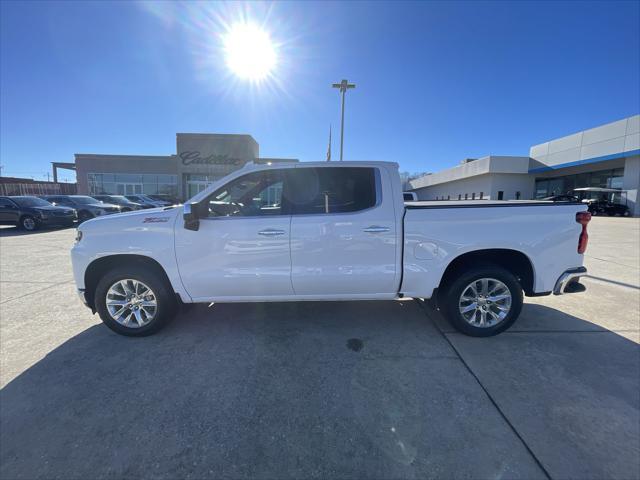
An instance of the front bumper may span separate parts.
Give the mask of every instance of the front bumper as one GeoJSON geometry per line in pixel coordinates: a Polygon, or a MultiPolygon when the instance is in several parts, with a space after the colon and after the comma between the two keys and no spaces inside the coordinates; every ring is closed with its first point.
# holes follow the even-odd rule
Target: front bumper
{"type": "Polygon", "coordinates": [[[575,293],[584,292],[587,288],[579,282],[580,277],[586,275],[587,271],[586,267],[577,267],[565,271],[557,280],[553,290],[554,295],[560,295],[568,293],[575,293]]]}

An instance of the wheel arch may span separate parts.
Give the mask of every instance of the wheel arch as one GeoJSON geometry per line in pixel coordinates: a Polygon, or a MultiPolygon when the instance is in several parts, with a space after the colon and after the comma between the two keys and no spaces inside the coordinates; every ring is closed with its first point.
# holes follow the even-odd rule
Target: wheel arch
{"type": "Polygon", "coordinates": [[[439,289],[445,288],[457,275],[475,265],[486,263],[497,265],[514,274],[518,279],[526,295],[529,296],[534,294],[535,276],[535,272],[533,264],[528,256],[520,251],[512,249],[488,249],[476,250],[464,253],[453,259],[447,266],[443,274],[440,282],[439,289]]]}
{"type": "Polygon", "coordinates": [[[164,280],[171,290],[175,291],[166,272],[160,263],[156,260],[148,256],[136,254],[116,254],[98,258],[92,261],[87,267],[84,274],[85,298],[90,308],[95,310],[95,291],[99,281],[102,276],[112,269],[124,266],[129,267],[133,265],[148,268],[153,271],[164,280]]]}

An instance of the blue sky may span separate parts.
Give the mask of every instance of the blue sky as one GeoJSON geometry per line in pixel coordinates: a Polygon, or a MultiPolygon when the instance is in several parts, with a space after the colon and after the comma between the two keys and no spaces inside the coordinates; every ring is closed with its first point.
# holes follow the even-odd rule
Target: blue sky
{"type": "Polygon", "coordinates": [[[241,3],[19,2],[0,1],[0,160],[4,175],[43,177],[52,161],[73,161],[73,153],[174,154],[176,132],[250,133],[259,142],[261,156],[322,160],[325,156],[329,124],[333,124],[333,158],[339,150],[340,94],[329,85],[345,77],[358,85],[346,97],[345,160],[397,160],[405,171],[435,171],[452,165],[469,156],[528,154],[528,146],[640,112],[640,2],[420,2],[395,3],[322,2],[241,3]],[[272,79],[258,86],[231,77],[220,49],[220,37],[226,26],[243,18],[264,26],[278,46],[278,63],[272,79]]]}

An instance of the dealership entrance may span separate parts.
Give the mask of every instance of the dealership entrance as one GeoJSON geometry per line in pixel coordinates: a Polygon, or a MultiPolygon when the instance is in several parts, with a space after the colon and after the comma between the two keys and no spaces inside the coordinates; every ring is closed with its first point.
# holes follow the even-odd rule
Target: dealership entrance
{"type": "Polygon", "coordinates": [[[116,191],[118,195],[126,195],[143,194],[143,184],[139,183],[116,183],[116,191]]]}

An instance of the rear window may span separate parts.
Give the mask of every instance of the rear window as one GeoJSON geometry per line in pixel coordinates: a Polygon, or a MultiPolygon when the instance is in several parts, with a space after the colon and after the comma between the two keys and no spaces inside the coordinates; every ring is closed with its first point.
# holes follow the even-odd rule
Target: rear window
{"type": "Polygon", "coordinates": [[[285,197],[293,214],[318,214],[355,212],[367,209],[376,205],[376,173],[374,168],[358,167],[325,167],[323,168],[298,168],[290,169],[287,174],[285,197]]]}

